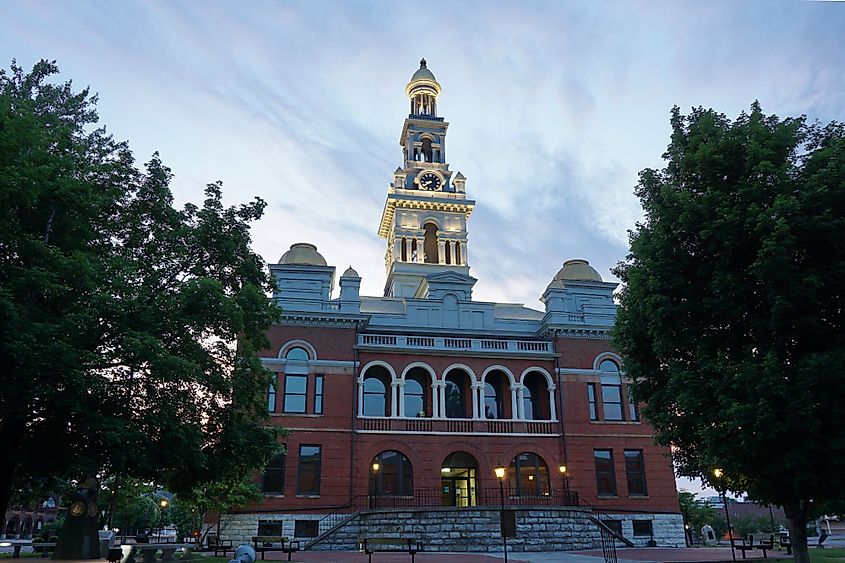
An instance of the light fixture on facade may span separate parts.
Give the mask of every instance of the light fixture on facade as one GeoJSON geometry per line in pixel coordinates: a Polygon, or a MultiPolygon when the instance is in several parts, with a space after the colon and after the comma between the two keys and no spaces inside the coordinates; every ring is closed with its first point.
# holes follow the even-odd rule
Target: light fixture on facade
{"type": "Polygon", "coordinates": [[[373,462],[372,467],[373,472],[378,472],[380,467],[380,464],[378,463],[374,463],[373,462]]]}

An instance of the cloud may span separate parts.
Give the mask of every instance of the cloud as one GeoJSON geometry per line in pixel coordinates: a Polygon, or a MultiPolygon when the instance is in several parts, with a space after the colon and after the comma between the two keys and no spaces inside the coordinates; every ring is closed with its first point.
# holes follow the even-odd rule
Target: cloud
{"type": "Polygon", "coordinates": [[[734,115],[759,98],[768,112],[841,120],[845,99],[843,12],[826,3],[672,3],[446,2],[423,5],[377,1],[348,3],[187,3],[127,1],[115,4],[11,2],[4,5],[8,33],[0,37],[0,49],[27,65],[40,57],[57,58],[66,76],[101,93],[100,116],[118,138],[129,138],[140,162],[157,149],[175,172],[174,191],[178,202],[201,199],[203,184],[221,178],[228,202],[241,202],[258,195],[270,203],[265,217],[253,230],[256,247],[268,261],[275,261],[294,241],[311,241],[339,269],[351,264],[363,275],[363,294],[383,292],[385,241],[376,234],[388,182],[401,157],[397,141],[407,109],[404,85],[424,55],[444,88],[438,108],[449,122],[447,160],[468,177],[468,192],[478,203],[469,225],[469,254],[478,298],[526,302],[532,306],[565,258],[585,257],[609,280],[609,269],[626,254],[627,231],[642,214],[633,193],[638,170],[659,165],[668,140],[669,108],[703,105],[734,115]]]}

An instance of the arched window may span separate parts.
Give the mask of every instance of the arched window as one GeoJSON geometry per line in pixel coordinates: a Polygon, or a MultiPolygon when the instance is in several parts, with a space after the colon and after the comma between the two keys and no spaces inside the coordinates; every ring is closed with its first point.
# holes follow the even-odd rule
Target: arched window
{"type": "Polygon", "coordinates": [[[369,489],[371,495],[380,496],[413,496],[413,468],[409,459],[399,451],[383,451],[374,457],[370,465],[370,474],[369,489]]]}
{"type": "Polygon", "coordinates": [[[432,141],[428,138],[424,138],[422,141],[422,154],[423,152],[425,162],[433,162],[432,145],[432,141]]]}
{"type": "Polygon", "coordinates": [[[414,368],[406,375],[404,390],[404,415],[407,417],[425,417],[430,415],[428,396],[429,395],[427,391],[430,387],[430,377],[428,373],[419,368],[414,368]]]}
{"type": "Polygon", "coordinates": [[[536,372],[530,372],[524,377],[523,382],[524,386],[522,391],[523,405],[523,411],[526,420],[550,420],[548,400],[548,389],[547,382],[541,374],[536,372]]]}
{"type": "Polygon", "coordinates": [[[453,369],[446,375],[445,382],[445,394],[446,418],[467,418],[468,408],[467,402],[469,397],[469,375],[461,369],[453,369]]]}
{"type": "Polygon", "coordinates": [[[363,414],[367,416],[387,416],[387,387],[383,381],[377,376],[371,376],[364,379],[364,393],[363,414]]]}
{"type": "Polygon", "coordinates": [[[307,352],[303,348],[297,347],[289,349],[285,356],[287,360],[305,361],[309,361],[309,356],[307,352]]]}
{"type": "Polygon", "coordinates": [[[617,364],[611,360],[603,360],[600,364],[599,369],[601,373],[601,391],[603,412],[605,420],[616,421],[620,421],[624,420],[621,386],[621,376],[619,368],[617,364]]]}
{"type": "Polygon", "coordinates": [[[488,373],[485,379],[484,394],[484,417],[487,419],[503,419],[507,417],[503,398],[505,395],[507,377],[499,370],[488,373]]]}
{"type": "Polygon", "coordinates": [[[284,394],[282,402],[282,410],[286,413],[306,414],[309,366],[308,362],[309,356],[305,349],[296,346],[287,351],[285,355],[286,361],[284,383],[284,394]]]}
{"type": "Polygon", "coordinates": [[[424,226],[424,239],[423,246],[425,257],[424,262],[436,264],[439,263],[439,255],[437,235],[437,227],[432,223],[426,223],[424,226]]]}
{"type": "Polygon", "coordinates": [[[513,459],[508,470],[509,484],[514,495],[518,497],[549,496],[550,487],[548,466],[541,456],[530,452],[523,452],[513,459]]]}

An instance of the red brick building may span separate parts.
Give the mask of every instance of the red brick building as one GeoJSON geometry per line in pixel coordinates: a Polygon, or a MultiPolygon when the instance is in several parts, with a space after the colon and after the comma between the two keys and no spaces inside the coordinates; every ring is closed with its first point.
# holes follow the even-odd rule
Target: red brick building
{"type": "Polygon", "coordinates": [[[584,260],[568,260],[542,293],[543,311],[516,304],[473,301],[468,259],[467,223],[475,204],[465,193],[466,177],[449,169],[444,146],[448,124],[437,113],[436,100],[441,88],[423,61],[406,88],[411,109],[402,130],[403,165],[394,171],[378,233],[387,240],[385,296],[359,296],[360,277],[350,266],[339,279],[339,295],[333,296],[335,271],[311,244],[295,243],[270,270],[278,283],[277,299],[285,314],[281,323],[270,330],[271,347],[263,352],[265,366],[278,374],[277,384],[267,392],[272,421],[291,430],[285,455],[274,460],[263,475],[264,501],[237,516],[238,537],[256,533],[307,536],[317,534],[315,519],[334,510],[489,506],[500,504],[499,482],[492,471],[498,464],[508,468],[504,483],[508,506],[593,506],[613,513],[623,535],[641,544],[653,538],[661,545],[683,545],[683,532],[669,451],[654,444],[651,428],[641,420],[608,337],[616,311],[612,293],[617,284],[607,282],[584,260]]]}

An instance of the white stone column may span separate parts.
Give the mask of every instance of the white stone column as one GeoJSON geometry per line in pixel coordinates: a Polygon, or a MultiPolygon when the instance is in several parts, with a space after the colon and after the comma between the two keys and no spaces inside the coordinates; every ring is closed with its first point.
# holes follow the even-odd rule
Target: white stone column
{"type": "Polygon", "coordinates": [[[397,389],[400,385],[400,383],[396,381],[391,381],[391,402],[390,417],[396,417],[398,412],[397,408],[398,398],[398,393],[397,389]]]}
{"type": "Polygon", "coordinates": [[[424,238],[417,238],[417,262],[421,263],[424,262],[424,249],[423,251],[424,238]]]}
{"type": "Polygon", "coordinates": [[[395,237],[394,239],[393,262],[401,262],[401,244],[402,242],[400,237],[395,237]]]}
{"type": "Polygon", "coordinates": [[[477,382],[473,382],[471,386],[472,398],[472,417],[475,421],[481,418],[480,414],[479,401],[479,390],[483,388],[481,384],[477,382]]]}
{"type": "Polygon", "coordinates": [[[446,418],[445,390],[445,381],[437,381],[438,390],[439,388],[438,399],[440,407],[439,410],[440,418],[446,418]]]}
{"type": "Polygon", "coordinates": [[[441,240],[437,240],[438,248],[438,261],[440,265],[445,264],[445,241],[441,240]]]}
{"type": "MultiPolygon", "coordinates": [[[[364,390],[364,383],[363,379],[358,379],[358,416],[363,415],[364,390]]],[[[324,384],[325,386],[325,379],[324,384]]]]}
{"type": "Polygon", "coordinates": [[[439,411],[440,413],[439,404],[439,388],[436,381],[433,381],[430,386],[431,415],[432,418],[439,418],[439,411]]]}
{"type": "Polygon", "coordinates": [[[412,262],[411,243],[411,239],[409,238],[403,238],[404,242],[406,254],[405,254],[407,263],[408,262],[412,262]]]}
{"type": "Polygon", "coordinates": [[[556,415],[555,386],[551,385],[548,390],[549,396],[549,403],[550,407],[549,411],[550,415],[550,420],[555,420],[557,419],[556,415]]]}
{"type": "Polygon", "coordinates": [[[461,264],[459,265],[466,265],[468,262],[467,250],[467,246],[466,242],[461,241],[460,243],[459,241],[461,258],[461,264]]]}
{"type": "Polygon", "coordinates": [[[401,380],[397,382],[398,390],[398,412],[400,417],[405,417],[405,403],[404,399],[405,387],[405,381],[401,380]]]}
{"type": "Polygon", "coordinates": [[[512,400],[512,411],[515,419],[524,420],[524,407],[522,401],[522,387],[519,383],[510,387],[512,400]]]}

